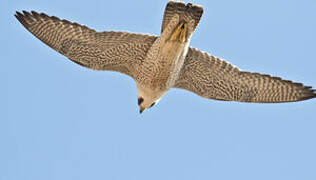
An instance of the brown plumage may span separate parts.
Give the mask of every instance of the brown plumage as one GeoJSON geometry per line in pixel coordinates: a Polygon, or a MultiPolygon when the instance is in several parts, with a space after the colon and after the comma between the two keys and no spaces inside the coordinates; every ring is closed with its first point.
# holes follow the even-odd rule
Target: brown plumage
{"type": "Polygon", "coordinates": [[[25,28],[42,41],[49,46],[67,57],[74,62],[83,66],[97,70],[108,70],[121,72],[134,78],[137,84],[138,90],[138,100],[141,112],[157,103],[162,96],[171,88],[182,88],[193,92],[203,97],[220,100],[267,103],[290,102],[304,100],[316,97],[315,90],[300,83],[296,83],[267,75],[256,73],[244,72],[233,66],[225,61],[203,52],[189,46],[190,39],[200,21],[203,11],[201,6],[170,1],[167,5],[164,13],[160,37],[155,36],[122,32],[115,32],[111,31],[99,32],[84,26],[41,13],[23,11],[23,13],[16,12],[15,16],[25,28]]]}
{"type": "Polygon", "coordinates": [[[242,71],[225,61],[193,48],[190,48],[188,53],[179,78],[174,87],[185,89],[193,92],[203,97],[212,99],[245,102],[270,103],[291,102],[304,100],[316,97],[315,91],[309,86],[305,86],[301,83],[297,83],[268,75],[242,71]]]}
{"type": "Polygon", "coordinates": [[[187,4],[187,5],[181,2],[176,2],[170,1],[166,6],[163,18],[163,21],[161,31],[162,32],[166,26],[167,26],[174,14],[179,14],[180,16],[180,22],[183,21],[188,21],[192,19],[194,20],[194,27],[195,29],[198,25],[200,21],[201,17],[203,13],[203,8],[200,6],[193,5],[190,3],[187,4]]]}
{"type": "Polygon", "coordinates": [[[135,77],[132,72],[134,67],[141,63],[144,59],[148,50],[157,37],[153,36],[123,32],[116,32],[112,31],[102,32],[98,32],[85,26],[70,22],[66,20],[61,20],[54,16],[49,16],[43,13],[38,13],[33,11],[30,13],[23,10],[23,14],[17,11],[15,16],[27,30],[29,30],[33,35],[58,52],[64,55],[74,62],[83,66],[97,70],[109,70],[121,72],[131,76],[135,77]]]}

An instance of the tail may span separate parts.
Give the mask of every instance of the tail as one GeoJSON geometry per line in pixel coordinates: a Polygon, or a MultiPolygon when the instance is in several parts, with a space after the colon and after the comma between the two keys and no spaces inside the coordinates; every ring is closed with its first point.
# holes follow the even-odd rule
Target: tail
{"type": "Polygon", "coordinates": [[[195,22],[194,30],[196,28],[200,20],[203,13],[203,7],[198,5],[193,5],[190,3],[186,4],[182,2],[169,1],[165,9],[164,15],[163,19],[161,32],[163,32],[165,28],[168,24],[171,19],[174,15],[175,14],[179,14],[180,18],[180,22],[181,21],[189,22],[192,18],[195,22]]]}

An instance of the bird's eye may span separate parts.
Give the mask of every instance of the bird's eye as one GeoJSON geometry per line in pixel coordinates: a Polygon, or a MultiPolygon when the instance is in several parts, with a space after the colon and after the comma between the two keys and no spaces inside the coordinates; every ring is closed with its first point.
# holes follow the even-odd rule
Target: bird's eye
{"type": "Polygon", "coordinates": [[[138,105],[139,105],[145,100],[141,97],[139,98],[138,99],[138,105]]]}
{"type": "Polygon", "coordinates": [[[154,106],[155,104],[155,102],[151,104],[150,108],[154,106]]]}

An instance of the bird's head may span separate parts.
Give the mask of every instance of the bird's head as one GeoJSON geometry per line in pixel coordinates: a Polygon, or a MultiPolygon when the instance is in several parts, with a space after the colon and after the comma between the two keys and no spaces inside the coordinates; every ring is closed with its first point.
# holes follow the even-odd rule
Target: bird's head
{"type": "Polygon", "coordinates": [[[143,97],[138,97],[138,104],[140,109],[139,112],[141,113],[145,110],[152,107],[157,103],[158,103],[158,100],[154,101],[155,100],[151,100],[147,98],[144,99],[143,97]]]}
{"type": "Polygon", "coordinates": [[[152,107],[157,104],[162,97],[165,93],[165,91],[154,91],[144,88],[142,88],[138,87],[138,103],[140,110],[139,112],[141,113],[145,110],[152,107]]]}

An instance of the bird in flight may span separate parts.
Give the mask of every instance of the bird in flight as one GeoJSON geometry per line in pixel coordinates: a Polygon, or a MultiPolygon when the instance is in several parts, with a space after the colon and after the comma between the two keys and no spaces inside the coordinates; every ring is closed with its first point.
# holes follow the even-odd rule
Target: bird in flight
{"type": "Polygon", "coordinates": [[[22,11],[22,13],[16,12],[15,16],[22,25],[35,36],[53,49],[67,57],[72,61],[82,66],[96,70],[107,70],[120,72],[130,76],[136,81],[138,92],[138,104],[140,108],[140,113],[156,104],[167,92],[171,88],[181,88],[192,92],[202,97],[218,100],[261,103],[275,103],[300,101],[310,99],[316,97],[315,91],[312,87],[268,75],[243,71],[223,60],[192,47],[189,47],[190,39],[198,25],[203,13],[203,7],[198,5],[186,4],[182,2],[171,1],[167,3],[164,13],[160,36],[149,35],[124,32],[118,32],[110,31],[98,32],[85,26],[42,13],[22,11]]]}

